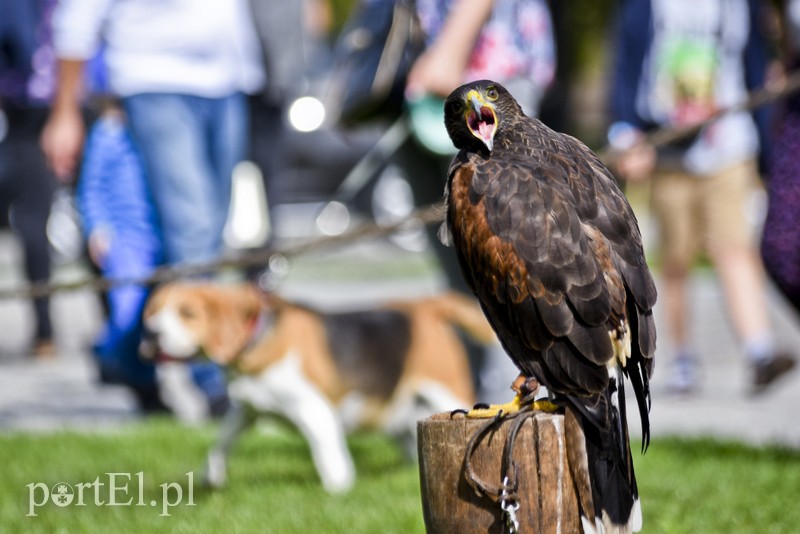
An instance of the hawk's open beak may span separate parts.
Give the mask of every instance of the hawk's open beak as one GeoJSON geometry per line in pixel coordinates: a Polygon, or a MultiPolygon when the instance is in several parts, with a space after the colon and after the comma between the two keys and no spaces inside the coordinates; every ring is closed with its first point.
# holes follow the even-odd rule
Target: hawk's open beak
{"type": "Polygon", "coordinates": [[[496,113],[492,104],[485,102],[483,96],[478,91],[472,90],[467,95],[468,105],[465,114],[465,118],[468,128],[473,135],[482,141],[491,153],[493,146],[493,139],[496,132],[497,124],[496,113]]]}

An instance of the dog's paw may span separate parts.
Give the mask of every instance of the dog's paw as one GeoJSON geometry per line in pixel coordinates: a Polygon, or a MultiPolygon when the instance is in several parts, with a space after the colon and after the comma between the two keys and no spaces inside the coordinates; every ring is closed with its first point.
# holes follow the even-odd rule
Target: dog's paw
{"type": "Polygon", "coordinates": [[[346,493],[351,490],[355,482],[355,475],[351,476],[347,476],[336,479],[330,479],[322,481],[324,489],[329,493],[334,494],[341,494],[346,493]]]}
{"type": "Polygon", "coordinates": [[[206,466],[203,474],[202,483],[204,487],[211,489],[219,489],[225,486],[227,476],[226,475],[226,463],[225,459],[221,454],[211,453],[208,457],[206,466]]]}
{"type": "Polygon", "coordinates": [[[355,469],[351,459],[348,455],[337,461],[332,461],[320,467],[319,472],[320,478],[323,486],[326,491],[332,494],[339,494],[348,492],[353,487],[356,477],[355,469]]]}

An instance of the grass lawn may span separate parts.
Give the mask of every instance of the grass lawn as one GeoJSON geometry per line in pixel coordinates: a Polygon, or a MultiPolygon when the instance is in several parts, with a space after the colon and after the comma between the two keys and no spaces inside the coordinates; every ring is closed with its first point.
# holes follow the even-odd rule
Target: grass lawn
{"type": "MultiPolygon", "coordinates": [[[[304,444],[295,433],[279,428],[274,433],[250,432],[239,444],[232,458],[228,488],[214,493],[199,488],[200,466],[216,428],[184,429],[167,420],[157,419],[131,425],[118,432],[98,434],[59,433],[46,435],[14,434],[0,436],[0,450],[3,466],[0,476],[0,532],[221,532],[410,533],[423,532],[416,466],[405,463],[399,450],[387,439],[377,434],[359,434],[350,439],[359,475],[358,484],[345,496],[329,496],[320,488],[304,444]],[[35,517],[28,517],[30,484],[91,483],[98,478],[105,486],[86,486],[83,498],[85,506],[77,506],[77,489],[70,506],[60,507],[50,503],[34,509],[35,517]],[[95,506],[95,497],[108,503],[109,472],[131,473],[131,480],[118,476],[117,483],[116,502],[134,501],[129,506],[95,506]],[[167,509],[168,516],[162,516],[165,499],[176,503],[179,484],[183,503],[167,509]],[[190,487],[186,473],[194,471],[193,506],[188,505],[190,487]]],[[[683,533],[706,532],[796,532],[800,521],[800,451],[771,448],[756,449],[708,440],[662,439],[654,441],[647,455],[635,457],[644,507],[645,532],[683,533]]],[[[44,502],[44,487],[33,487],[34,501],[44,502]]]]}

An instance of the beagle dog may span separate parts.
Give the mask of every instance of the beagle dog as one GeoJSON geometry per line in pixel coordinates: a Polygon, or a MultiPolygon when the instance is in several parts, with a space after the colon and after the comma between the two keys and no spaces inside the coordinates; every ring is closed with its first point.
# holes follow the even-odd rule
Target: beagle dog
{"type": "MultiPolygon", "coordinates": [[[[266,296],[247,284],[227,286],[186,282],[167,284],[154,291],[143,312],[146,336],[155,347],[158,363],[157,370],[165,403],[176,409],[187,390],[188,374],[179,370],[179,363],[202,355],[226,367],[230,374],[229,393],[233,404],[223,421],[219,439],[208,455],[204,482],[214,487],[224,484],[228,454],[237,437],[254,422],[258,414],[277,414],[294,424],[309,444],[314,464],[324,487],[331,492],[347,491],[354,483],[355,469],[344,438],[347,432],[357,428],[377,428],[404,440],[410,451],[415,451],[416,421],[434,413],[473,404],[474,390],[466,353],[455,326],[485,345],[496,339],[477,304],[466,297],[452,293],[388,305],[375,309],[336,313],[327,313],[273,296],[266,296]]],[[[189,420],[198,414],[184,414],[189,420]]]]}

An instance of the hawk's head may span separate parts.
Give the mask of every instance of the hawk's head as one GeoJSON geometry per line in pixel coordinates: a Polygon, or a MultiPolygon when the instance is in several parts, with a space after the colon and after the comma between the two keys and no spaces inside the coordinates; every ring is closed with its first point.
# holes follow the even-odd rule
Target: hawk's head
{"type": "Polygon", "coordinates": [[[449,136],[457,149],[471,149],[477,152],[485,151],[492,152],[496,135],[510,122],[514,121],[523,114],[520,106],[503,86],[490,80],[480,80],[463,85],[452,92],[445,101],[445,123],[449,136]]]}

